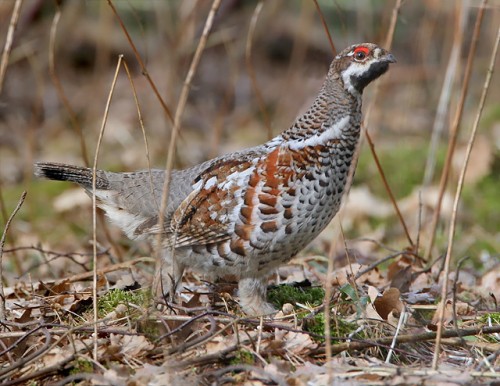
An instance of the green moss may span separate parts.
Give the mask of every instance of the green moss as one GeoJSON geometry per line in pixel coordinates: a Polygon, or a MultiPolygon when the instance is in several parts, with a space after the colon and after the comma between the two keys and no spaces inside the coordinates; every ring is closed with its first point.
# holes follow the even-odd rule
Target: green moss
{"type": "Polygon", "coordinates": [[[230,364],[233,365],[242,364],[253,365],[255,361],[252,353],[248,351],[241,349],[236,352],[234,357],[231,359],[230,364]]]}
{"type": "MultiPolygon", "coordinates": [[[[325,313],[320,313],[311,317],[307,317],[303,319],[303,329],[314,334],[319,336],[312,336],[313,339],[319,342],[325,342],[324,334],[325,335],[325,313]]],[[[334,320],[336,319],[331,318],[330,329],[330,333],[331,337],[344,337],[347,336],[357,329],[358,326],[354,323],[344,321],[341,319],[334,320]]],[[[332,342],[336,342],[336,338],[332,338],[332,342]]]]}
{"type": "Polygon", "coordinates": [[[481,316],[479,320],[481,322],[489,325],[491,322],[491,325],[500,325],[500,312],[495,312],[487,314],[481,316]]]}
{"type": "Polygon", "coordinates": [[[324,290],[320,287],[301,287],[289,285],[278,285],[268,291],[268,298],[271,303],[280,309],[286,303],[294,304],[298,303],[314,307],[321,305],[324,298],[324,290]]]}
{"type": "Polygon", "coordinates": [[[78,358],[73,362],[73,366],[70,371],[70,374],[89,373],[93,373],[94,371],[93,364],[92,362],[82,358],[78,358]]]}
{"type": "Polygon", "coordinates": [[[154,340],[160,337],[161,333],[162,333],[158,320],[147,318],[138,321],[137,325],[137,329],[138,333],[144,334],[146,336],[151,340],[154,340]]]}
{"type": "Polygon", "coordinates": [[[116,309],[119,304],[124,304],[128,306],[132,304],[136,305],[142,308],[147,307],[150,302],[151,298],[150,292],[144,289],[132,291],[127,291],[115,289],[106,293],[106,294],[99,298],[98,303],[98,311],[99,317],[103,317],[116,309]]]}

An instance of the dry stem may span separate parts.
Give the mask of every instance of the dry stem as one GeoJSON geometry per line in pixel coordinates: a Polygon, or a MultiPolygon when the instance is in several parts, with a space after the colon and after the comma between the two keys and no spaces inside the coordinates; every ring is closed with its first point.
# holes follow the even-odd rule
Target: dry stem
{"type": "Polygon", "coordinates": [[[27,192],[23,191],[16,207],[8,219],[4,228],[2,236],[0,240],[0,321],[5,320],[5,298],[3,284],[3,251],[5,243],[6,236],[11,223],[14,217],[21,207],[25,199],[27,192]]]}
{"type": "Polygon", "coordinates": [[[115,8],[112,1],[108,0],[108,3],[112,10],[120,25],[120,26],[125,34],[128,41],[141,68],[141,73],[145,76],[159,101],[166,115],[171,123],[174,121],[170,110],[167,105],[164,101],[160,94],[147,69],[127,29],[115,8]]]}
{"type": "Polygon", "coordinates": [[[114,91],[118,75],[123,58],[120,54],[106,104],[95,152],[94,160],[92,170],[92,214],[93,236],[93,299],[94,325],[94,360],[97,361],[97,322],[98,318],[97,301],[97,208],[96,191],[97,165],[99,152],[108,115],[111,101],[114,91]]]}
{"type": "Polygon", "coordinates": [[[269,116],[265,107],[264,101],[257,81],[255,72],[251,58],[252,48],[252,44],[256,26],[258,18],[263,7],[263,1],[261,0],[257,5],[252,16],[248,33],[246,45],[246,62],[247,70],[251,80],[252,87],[256,97],[259,108],[261,111],[266,129],[267,129],[268,139],[272,139],[272,129],[270,121],[269,116]]]}
{"type": "Polygon", "coordinates": [[[49,51],[49,72],[54,86],[59,98],[68,114],[72,126],[78,135],[80,142],[80,148],[85,166],[89,166],[90,162],[83,132],[75,113],[66,95],[56,71],[55,62],[55,45],[57,29],[61,14],[62,13],[58,5],[54,16],[50,32],[49,51]]]}
{"type": "Polygon", "coordinates": [[[444,166],[440,181],[438,198],[432,220],[431,226],[430,237],[424,260],[429,261],[435,239],[436,230],[440,215],[442,201],[447,184],[453,156],[458,136],[458,131],[468,90],[469,82],[473,64],[482,21],[487,0],[483,0],[478,10],[467,61],[461,93],[454,119],[450,129],[449,143],[444,166]]]}
{"type": "Polygon", "coordinates": [[[441,336],[443,327],[443,316],[446,303],[448,288],[448,277],[450,269],[450,264],[453,246],[459,201],[462,190],[470,156],[475,139],[479,123],[489,88],[498,49],[500,38],[500,27],[497,36],[491,56],[490,63],[486,77],[476,116],[468,143],[463,166],[460,174],[455,196],[448,238],[448,246],[446,254],[444,271],[443,276],[443,282],[439,312],[437,336],[433,360],[433,369],[437,368],[439,356],[441,336]]]}
{"type": "MultiPolygon", "coordinates": [[[[158,218],[158,222],[157,255],[160,260],[161,257],[162,231],[164,224],[164,216],[167,205],[168,197],[170,186],[170,176],[173,165],[177,137],[180,130],[182,117],[190,90],[192,80],[195,74],[203,52],[205,48],[210,31],[213,24],[215,14],[219,8],[221,0],[214,0],[206,20],[204,28],[194,55],[181,92],[176,110],[173,127],[170,140],[165,168],[165,178],[163,186],[160,210],[158,218]]],[[[159,283],[153,283],[153,289],[154,291],[159,283]]],[[[160,279],[158,274],[155,282],[160,279]]],[[[172,255],[173,259],[175,259],[175,255],[172,255]]],[[[175,281],[179,278],[173,278],[175,281]]]]}

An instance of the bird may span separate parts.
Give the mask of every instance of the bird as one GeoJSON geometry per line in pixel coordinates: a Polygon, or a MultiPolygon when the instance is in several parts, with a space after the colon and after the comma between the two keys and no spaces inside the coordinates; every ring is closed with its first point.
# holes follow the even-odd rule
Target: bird
{"type": "MultiPolygon", "coordinates": [[[[397,62],[393,54],[373,43],[362,43],[349,46],[334,57],[322,86],[311,106],[288,128],[264,144],[220,156],[184,170],[172,170],[169,175],[170,181],[166,207],[160,220],[160,206],[166,171],[155,169],[121,173],[97,170],[95,178],[95,192],[97,204],[115,224],[131,239],[148,239],[156,247],[161,249],[163,293],[172,295],[176,293],[185,270],[190,269],[204,274],[211,280],[227,277],[237,277],[239,302],[243,312],[249,315],[273,315],[277,310],[266,300],[268,279],[277,268],[287,262],[310,243],[331,221],[339,209],[360,135],[362,116],[362,94],[366,86],[386,72],[390,64],[397,62]]],[[[51,162],[39,162],[34,165],[34,176],[48,179],[73,182],[83,187],[90,196],[93,190],[93,169],[51,162]]]]}

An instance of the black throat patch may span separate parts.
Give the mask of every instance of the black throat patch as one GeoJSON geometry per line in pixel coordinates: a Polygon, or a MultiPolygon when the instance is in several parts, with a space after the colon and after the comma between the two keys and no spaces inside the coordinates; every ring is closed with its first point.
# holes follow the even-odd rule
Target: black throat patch
{"type": "Polygon", "coordinates": [[[372,81],[378,78],[388,70],[389,66],[388,62],[376,62],[371,64],[367,71],[366,71],[361,75],[351,75],[350,80],[352,85],[357,91],[362,92],[365,87],[372,81]]]}

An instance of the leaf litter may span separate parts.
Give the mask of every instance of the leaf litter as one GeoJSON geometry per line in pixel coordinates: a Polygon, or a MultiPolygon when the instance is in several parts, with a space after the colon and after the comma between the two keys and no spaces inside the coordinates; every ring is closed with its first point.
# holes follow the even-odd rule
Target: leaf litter
{"type": "MultiPolygon", "coordinates": [[[[482,277],[455,283],[455,300],[446,303],[445,324],[447,330],[457,332],[454,337],[445,339],[443,356],[438,372],[428,369],[432,356],[432,339],[427,335],[436,329],[436,301],[443,278],[438,269],[426,269],[418,258],[403,252],[392,261],[384,272],[375,267],[354,263],[335,269],[332,276],[333,294],[330,304],[332,349],[335,356],[328,360],[326,353],[323,298],[314,306],[314,296],[324,296],[323,292],[313,292],[300,303],[294,292],[274,318],[250,318],[241,313],[237,303],[234,283],[205,283],[188,274],[181,305],[166,304],[164,300],[146,296],[151,278],[142,274],[140,283],[130,270],[119,270],[99,275],[98,298],[104,310],[98,322],[98,365],[92,361],[92,294],[89,279],[28,282],[21,281],[5,289],[7,310],[12,321],[4,324],[1,380],[13,384],[28,379],[45,384],[49,379],[62,380],[86,368],[98,373],[111,384],[179,384],[183,383],[216,384],[279,384],[279,378],[290,385],[353,384],[398,384],[424,378],[428,384],[459,384],[486,379],[499,365],[498,353],[500,328],[495,295],[498,291],[498,270],[493,269],[482,277]],[[392,338],[403,340],[396,344],[390,364],[385,362],[392,338]],[[459,332],[466,328],[477,328],[477,334],[461,337],[459,332]],[[493,328],[495,333],[485,333],[483,327],[493,328]],[[488,289],[479,285],[481,281],[489,284],[488,289]]],[[[302,264],[288,266],[280,272],[280,282],[286,282],[285,272],[291,277],[316,277],[315,286],[326,277],[321,269],[325,261],[318,263],[313,257],[302,264]]],[[[307,281],[277,285],[271,292],[294,287],[305,293],[316,288],[307,281]]]]}

